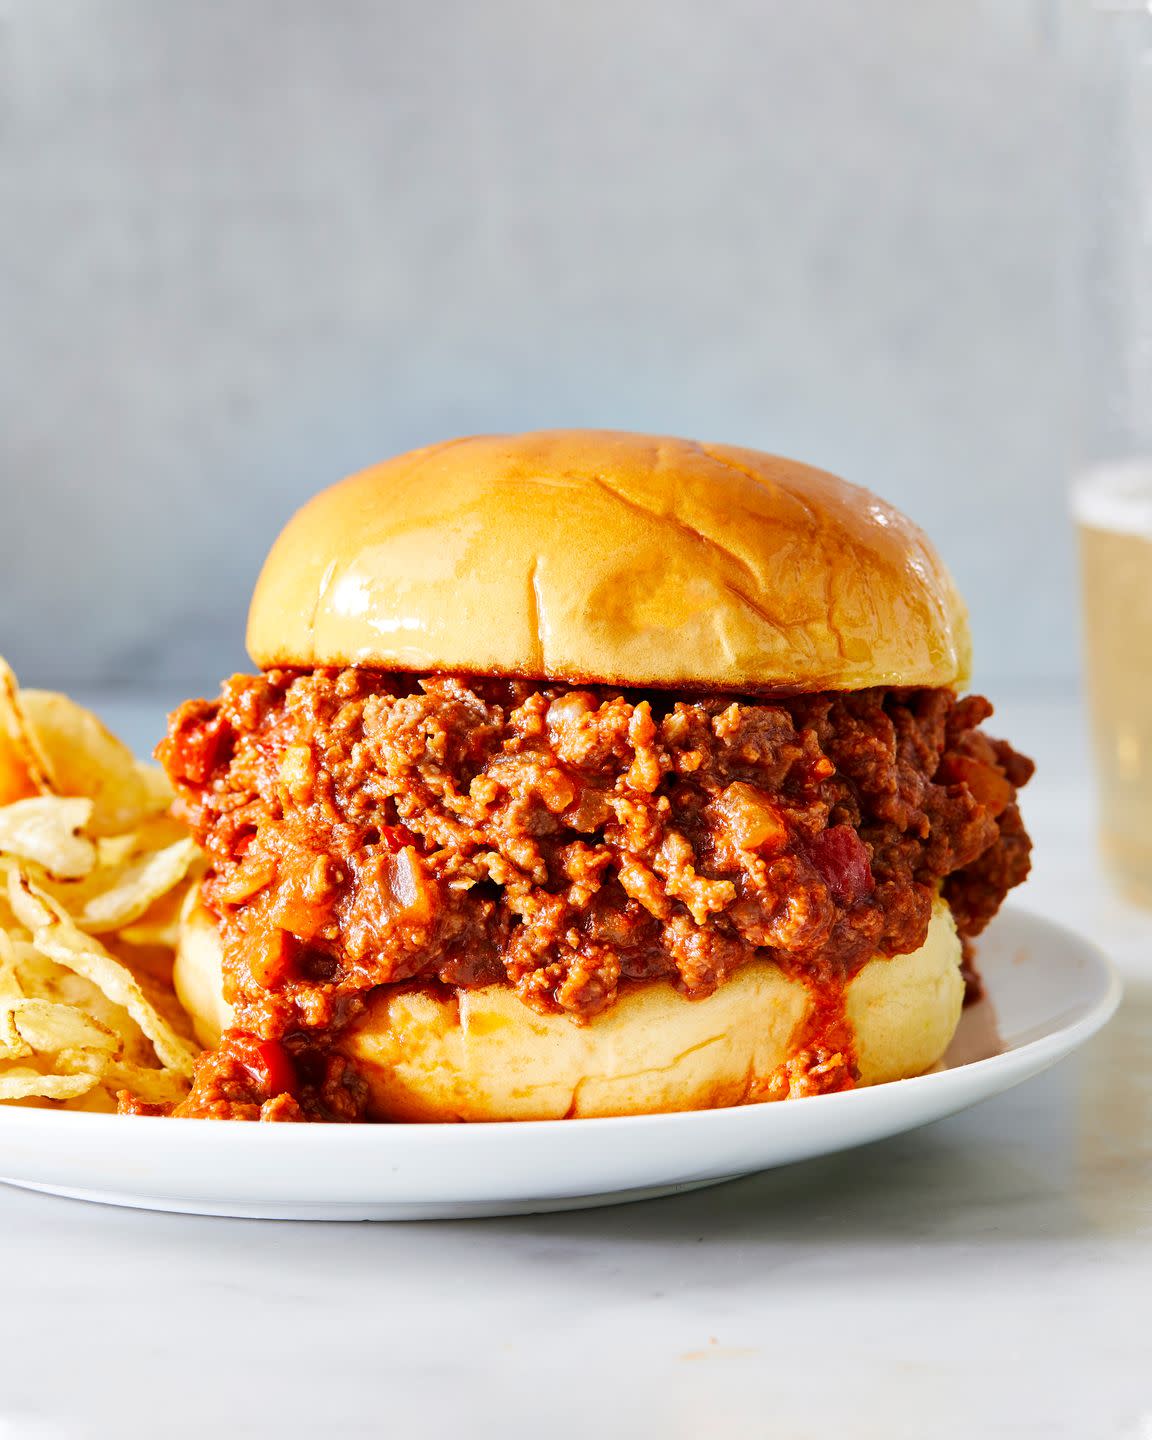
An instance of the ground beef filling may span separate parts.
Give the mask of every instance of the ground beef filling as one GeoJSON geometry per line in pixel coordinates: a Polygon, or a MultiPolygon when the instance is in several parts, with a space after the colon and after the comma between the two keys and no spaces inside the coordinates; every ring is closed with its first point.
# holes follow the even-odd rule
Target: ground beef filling
{"type": "Polygon", "coordinates": [[[823,693],[783,699],[701,698],[468,677],[410,676],[328,669],[233,677],[217,701],[190,701],[175,713],[159,754],[178,790],[178,806],[212,862],[203,893],[223,930],[226,988],[237,1026],[201,1064],[184,1114],[276,1119],[361,1119],[365,1086],[331,1043],[376,985],[512,986],[526,1004],[583,1022],[612,1005],[622,987],[668,978],[690,999],[706,996],[749,959],[769,957],[815,989],[820,1020],[780,1093],[851,1085],[854,1068],[837,1001],[848,978],[873,955],[909,953],[924,943],[934,895],[942,888],[965,938],[977,934],[1029,868],[1029,842],[1014,802],[1033,765],[977,728],[992,711],[986,700],[934,689],[823,693]]]}

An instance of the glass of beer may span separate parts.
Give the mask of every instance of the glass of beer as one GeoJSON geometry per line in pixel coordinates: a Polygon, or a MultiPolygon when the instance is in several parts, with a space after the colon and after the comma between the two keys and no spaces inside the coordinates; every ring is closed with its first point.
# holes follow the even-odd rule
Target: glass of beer
{"type": "Polygon", "coordinates": [[[1074,510],[1079,533],[1088,686],[1096,749],[1102,843],[1107,864],[1123,894],[1140,903],[1152,906],[1152,455],[1095,467],[1080,478],[1074,492],[1074,510]]]}

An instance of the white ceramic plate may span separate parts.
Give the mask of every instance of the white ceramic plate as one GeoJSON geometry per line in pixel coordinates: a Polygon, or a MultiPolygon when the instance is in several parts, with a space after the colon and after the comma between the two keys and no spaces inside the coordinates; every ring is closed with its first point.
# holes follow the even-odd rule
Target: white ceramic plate
{"type": "Polygon", "coordinates": [[[967,1011],[947,1060],[935,1073],[874,1088],[789,1102],[706,1112],[612,1119],[467,1125],[307,1126],[128,1118],[0,1107],[0,1171],[9,1183],[72,1197],[161,1210],[246,1217],[357,1220],[431,1219],[535,1212],[631,1201],[690,1189],[883,1139],[958,1111],[1028,1079],[1070,1053],[1104,1025],[1119,1003],[1120,984],[1108,960],[1084,939],[1022,910],[1008,908],[980,941],[979,960],[989,999],[967,1011]]]}

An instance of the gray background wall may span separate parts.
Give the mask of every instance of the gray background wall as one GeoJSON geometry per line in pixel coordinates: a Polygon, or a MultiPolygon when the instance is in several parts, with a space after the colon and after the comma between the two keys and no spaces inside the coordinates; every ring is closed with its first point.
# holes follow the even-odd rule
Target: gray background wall
{"type": "Polygon", "coordinates": [[[808,459],[875,488],[915,515],[937,538],[973,605],[982,684],[1068,686],[1076,674],[1071,547],[1063,496],[1083,407],[1078,308],[1083,266],[1083,147],[1096,141],[1086,6],[1029,0],[812,0],[628,0],[357,3],[353,0],[1,0],[0,42],[0,646],[29,682],[142,690],[170,700],[241,665],[246,596],[265,548],[292,507],[340,474],[398,450],[457,432],[568,423],[660,430],[756,445],[808,459]]]}

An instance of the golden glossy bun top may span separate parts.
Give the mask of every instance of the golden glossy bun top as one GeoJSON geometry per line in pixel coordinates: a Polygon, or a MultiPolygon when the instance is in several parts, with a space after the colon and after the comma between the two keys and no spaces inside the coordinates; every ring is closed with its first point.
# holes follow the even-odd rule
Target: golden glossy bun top
{"type": "Polygon", "coordinates": [[[752,450],[618,432],[554,431],[466,438],[414,451],[352,476],[313,499],[290,520],[267,558],[252,601],[246,641],[259,666],[353,665],[389,669],[503,674],[568,681],[777,692],[897,685],[958,686],[967,676],[970,648],[965,608],[941,559],[915,524],[876,497],[825,472],[752,450]]]}

